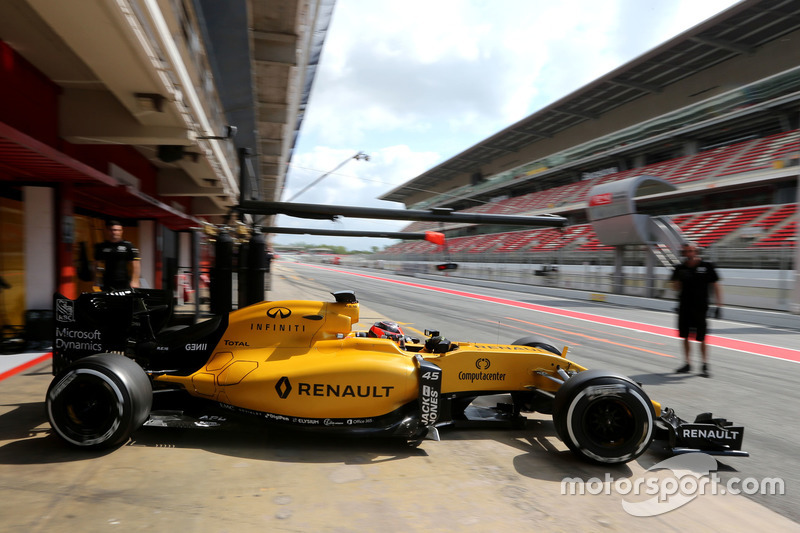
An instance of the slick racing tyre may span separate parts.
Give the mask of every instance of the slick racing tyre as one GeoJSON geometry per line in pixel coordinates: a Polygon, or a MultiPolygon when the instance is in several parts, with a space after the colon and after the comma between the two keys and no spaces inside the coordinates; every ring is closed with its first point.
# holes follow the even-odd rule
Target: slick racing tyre
{"type": "Polygon", "coordinates": [[[149,415],[152,403],[152,386],[144,370],[132,360],[120,354],[98,354],[80,359],[59,373],[53,380],[47,391],[46,403],[47,413],[51,426],[58,435],[67,442],[80,448],[95,449],[112,447],[120,444],[142,425],[149,415]]]}
{"type": "Polygon", "coordinates": [[[555,354],[556,355],[561,355],[562,352],[557,349],[552,345],[548,343],[548,342],[545,338],[537,336],[529,336],[518,339],[511,344],[513,345],[517,345],[534,347],[543,349],[555,354]]]}
{"type": "Polygon", "coordinates": [[[558,436],[576,455],[590,462],[611,464],[628,462],[642,454],[649,446],[653,438],[655,415],[653,405],[644,391],[631,379],[619,374],[595,370],[586,370],[571,377],[557,390],[553,407],[553,418],[558,436]]]}

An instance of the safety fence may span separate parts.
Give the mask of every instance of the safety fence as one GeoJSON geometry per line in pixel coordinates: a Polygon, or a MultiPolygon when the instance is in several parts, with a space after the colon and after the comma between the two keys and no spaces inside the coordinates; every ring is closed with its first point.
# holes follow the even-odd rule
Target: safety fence
{"type": "MultiPolygon", "coordinates": [[[[468,261],[459,255],[451,255],[447,260],[458,264],[457,269],[440,271],[436,269],[445,259],[432,257],[393,259],[378,254],[362,255],[341,255],[340,265],[359,267],[405,275],[431,275],[506,283],[510,286],[522,284],[584,291],[673,300],[677,297],[670,285],[671,268],[663,266],[655,267],[649,279],[644,262],[644,250],[633,250],[626,254],[620,277],[616,274],[613,257],[592,256],[591,260],[577,261],[575,257],[523,258],[505,257],[505,262],[498,261],[497,253],[487,257],[471,253],[468,261]]],[[[734,249],[707,250],[706,258],[714,261],[720,269],[725,304],[750,308],[783,311],[792,311],[792,295],[795,283],[794,250],[784,250],[758,256],[739,253],[734,249]]],[[[325,258],[312,255],[303,255],[303,262],[326,262],[325,258]]]]}

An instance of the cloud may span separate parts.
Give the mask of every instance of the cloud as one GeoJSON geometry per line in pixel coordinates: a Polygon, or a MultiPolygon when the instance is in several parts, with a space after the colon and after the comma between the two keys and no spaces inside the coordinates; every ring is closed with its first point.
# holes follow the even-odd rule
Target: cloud
{"type": "MultiPolygon", "coordinates": [[[[551,2],[528,0],[407,0],[403,2],[364,0],[337,0],[300,135],[288,173],[286,198],[360,150],[372,155],[371,162],[351,161],[296,200],[300,202],[388,207],[375,198],[614,69],[734,3],[730,0],[647,0],[590,1],[574,0],[551,2]]],[[[343,246],[367,249],[359,242],[343,239],[343,246]]],[[[362,227],[393,223],[386,221],[362,221],[362,227]]],[[[331,242],[323,238],[312,241],[310,236],[306,242],[331,242]]]]}
{"type": "MultiPolygon", "coordinates": [[[[285,199],[291,198],[305,187],[327,173],[316,185],[293,200],[298,203],[371,207],[390,209],[404,209],[402,204],[377,200],[376,198],[420,174],[435,164],[439,157],[439,153],[414,151],[405,145],[395,145],[368,152],[369,161],[352,159],[360,150],[354,149],[317,146],[307,152],[295,155],[290,167],[292,178],[288,183],[285,199]],[[330,172],[341,164],[339,170],[330,172]]],[[[408,221],[372,220],[343,218],[335,222],[296,218],[280,215],[275,224],[284,227],[351,230],[386,231],[401,231],[408,221]]],[[[345,246],[351,249],[368,249],[372,246],[382,246],[394,241],[383,239],[364,239],[287,235],[278,235],[274,242],[286,244],[301,241],[345,246]]]]}

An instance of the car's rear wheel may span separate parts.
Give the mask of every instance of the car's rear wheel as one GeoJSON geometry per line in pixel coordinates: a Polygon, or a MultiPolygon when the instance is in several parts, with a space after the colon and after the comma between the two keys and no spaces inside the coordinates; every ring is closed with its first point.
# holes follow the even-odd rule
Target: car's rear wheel
{"type": "Polygon", "coordinates": [[[47,413],[51,426],[62,439],[75,446],[91,449],[112,447],[120,444],[142,425],[149,415],[152,403],[152,387],[148,377],[142,368],[133,361],[120,354],[98,354],[80,359],[59,373],[48,388],[46,400],[47,413]]]}
{"type": "Polygon", "coordinates": [[[606,463],[622,463],[630,461],[642,454],[652,442],[655,422],[654,408],[646,393],[634,382],[623,375],[596,370],[588,370],[579,373],[567,380],[559,389],[554,400],[553,418],[558,436],[576,455],[591,462],[606,463]]]}

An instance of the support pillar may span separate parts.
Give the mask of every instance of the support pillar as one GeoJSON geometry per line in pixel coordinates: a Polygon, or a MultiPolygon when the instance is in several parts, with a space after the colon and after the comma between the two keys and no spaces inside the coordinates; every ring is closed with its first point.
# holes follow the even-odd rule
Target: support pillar
{"type": "Polygon", "coordinates": [[[655,297],[655,264],[656,258],[652,244],[646,245],[645,260],[645,264],[646,288],[645,295],[647,298],[651,298],[655,297]]]}
{"type": "Polygon", "coordinates": [[[58,263],[62,245],[57,234],[62,232],[61,225],[62,221],[56,212],[57,201],[54,197],[55,190],[51,187],[25,186],[23,190],[24,220],[25,293],[25,309],[51,309],[53,304],[53,293],[58,290],[62,279],[62,267],[68,270],[71,266],[74,275],[72,263],[63,259],[58,263]]]}
{"type": "Polygon", "coordinates": [[[75,230],[75,223],[73,205],[73,185],[69,183],[63,183],[57,186],[58,195],[56,201],[56,255],[57,291],[62,294],[72,299],[77,298],[78,294],[76,279],[77,271],[75,266],[76,260],[74,252],[75,230]]]}
{"type": "MultiPolygon", "coordinates": [[[[798,274],[798,270],[800,267],[800,246],[796,246],[794,256],[794,278],[791,293],[791,300],[789,306],[789,311],[794,314],[800,314],[800,277],[798,274]]],[[[797,196],[796,201],[800,202],[800,174],[798,174],[797,185],[797,196]]],[[[796,234],[796,239],[800,237],[800,226],[797,227],[796,234]]],[[[800,242],[796,240],[795,242],[800,242]]]]}
{"type": "Polygon", "coordinates": [[[624,262],[624,245],[615,246],[615,258],[614,271],[612,279],[612,294],[623,294],[624,282],[624,274],[623,270],[624,262]]]}
{"type": "Polygon", "coordinates": [[[226,229],[222,229],[218,235],[215,245],[215,259],[214,266],[211,273],[211,285],[210,289],[211,301],[211,312],[214,314],[228,314],[232,309],[232,295],[233,289],[232,284],[234,245],[233,239],[226,229]]]}
{"type": "Polygon", "coordinates": [[[247,268],[247,293],[246,297],[248,306],[265,300],[265,278],[267,270],[266,241],[266,236],[260,232],[256,231],[250,240],[249,245],[247,268]]]}

